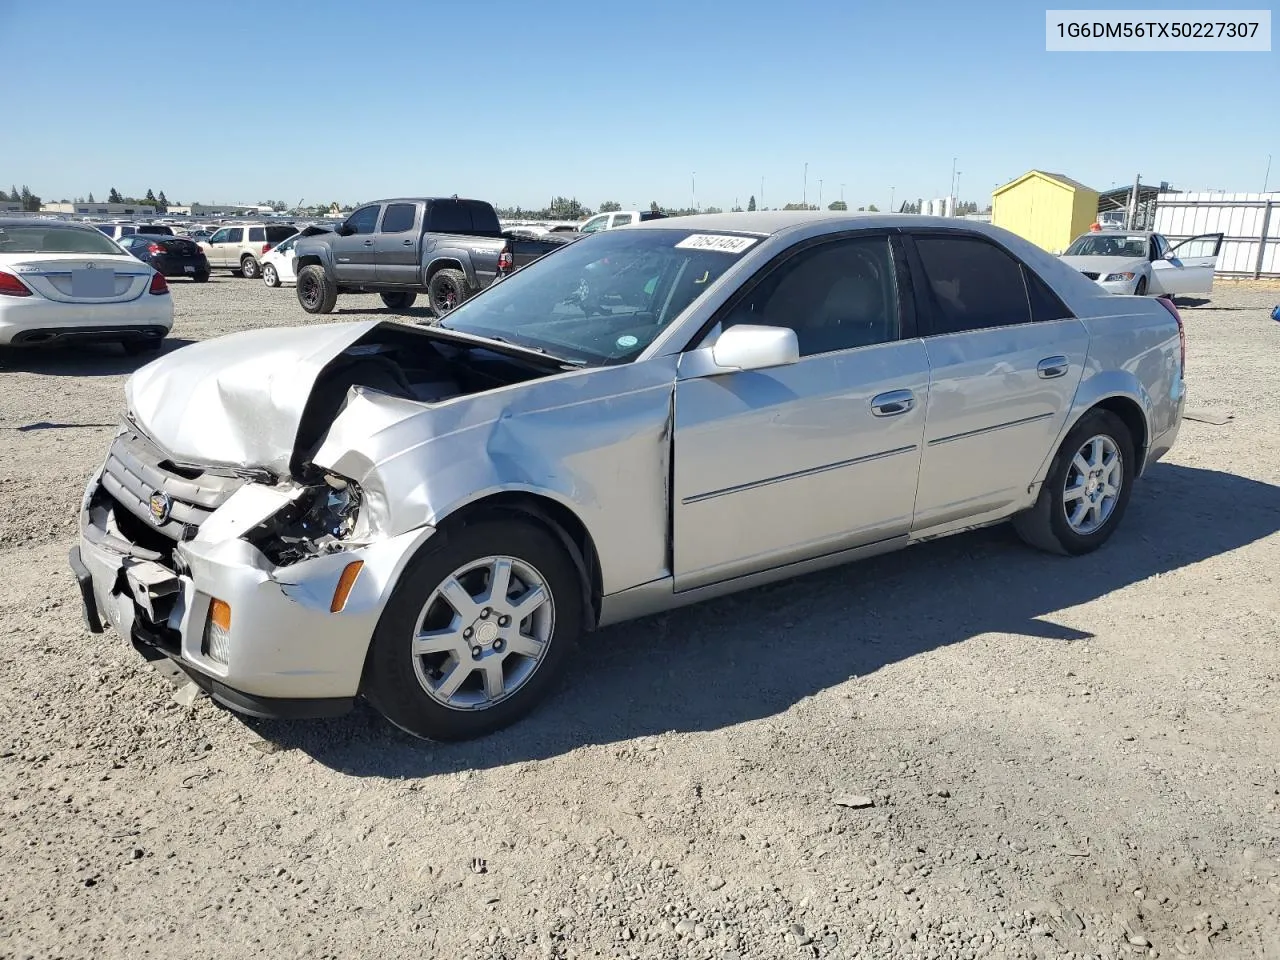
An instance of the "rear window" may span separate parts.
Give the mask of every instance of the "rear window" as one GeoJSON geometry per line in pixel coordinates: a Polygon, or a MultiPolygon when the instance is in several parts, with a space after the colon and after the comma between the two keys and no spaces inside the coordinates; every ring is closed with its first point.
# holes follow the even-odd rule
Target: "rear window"
{"type": "Polygon", "coordinates": [[[173,236],[174,232],[170,227],[163,225],[147,225],[139,227],[138,232],[150,235],[162,235],[173,236]]]}
{"type": "Polygon", "coordinates": [[[469,233],[473,231],[472,217],[469,209],[457,201],[449,200],[438,200],[431,203],[429,214],[429,230],[434,232],[449,233],[469,233]]]}
{"type": "Polygon", "coordinates": [[[288,239],[297,232],[293,226],[287,226],[274,225],[266,227],[267,240],[273,244],[277,244],[288,239]]]}
{"type": "Polygon", "coordinates": [[[486,203],[478,201],[463,202],[465,206],[469,207],[473,230],[478,233],[498,234],[501,230],[498,218],[492,206],[486,203]]]}
{"type": "Polygon", "coordinates": [[[110,254],[120,255],[121,250],[114,242],[97,230],[41,225],[18,225],[14,226],[0,226],[0,254],[21,254],[47,252],[58,253],[110,254]]]}

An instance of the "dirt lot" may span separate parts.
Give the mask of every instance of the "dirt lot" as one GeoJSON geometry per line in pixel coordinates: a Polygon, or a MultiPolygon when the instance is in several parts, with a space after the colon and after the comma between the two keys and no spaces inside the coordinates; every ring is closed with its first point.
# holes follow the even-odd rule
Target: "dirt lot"
{"type": "MultiPolygon", "coordinates": [[[[105,453],[132,361],[114,352],[0,354],[0,689],[0,957],[673,957],[1280,957],[1280,404],[1278,286],[1222,284],[1210,301],[1187,306],[1191,408],[1235,417],[1222,425],[1186,421],[1178,448],[1139,485],[1120,533],[1100,553],[1074,561],[1037,554],[996,528],[594,635],[557,698],[523,724],[480,743],[433,747],[396,734],[365,709],[336,722],[248,723],[202,699],[183,707],[169,682],[116,637],[86,634],[66,562],[83,482],[105,453]]],[[[175,344],[262,325],[308,323],[290,292],[220,276],[206,286],[176,284],[175,344]]],[[[343,300],[373,312],[373,298],[343,300]]]]}

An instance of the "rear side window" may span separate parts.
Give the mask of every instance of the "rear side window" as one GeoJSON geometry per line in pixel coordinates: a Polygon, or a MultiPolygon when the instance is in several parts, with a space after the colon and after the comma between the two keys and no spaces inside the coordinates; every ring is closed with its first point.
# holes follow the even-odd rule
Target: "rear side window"
{"type": "Polygon", "coordinates": [[[1067,318],[1075,316],[1070,310],[1043,280],[1030,268],[1023,263],[1022,268],[1033,322],[1042,322],[1067,318]]]}
{"type": "Polygon", "coordinates": [[[489,204],[478,201],[471,201],[464,204],[469,207],[472,230],[478,233],[496,234],[501,232],[499,221],[496,213],[489,204]]]}
{"type": "Polygon", "coordinates": [[[266,238],[266,231],[264,227],[250,227],[248,238],[250,242],[265,242],[266,238]]]}
{"type": "Polygon", "coordinates": [[[459,202],[450,200],[432,201],[429,218],[431,231],[443,233],[470,233],[473,228],[471,215],[469,210],[459,202]]]}
{"type": "Polygon", "coordinates": [[[975,237],[923,235],[915,237],[915,244],[925,272],[926,285],[933,295],[929,333],[946,334],[1027,323],[1031,321],[1031,310],[1021,264],[1010,255],[993,244],[975,237]]]}
{"type": "Polygon", "coordinates": [[[266,227],[267,240],[273,244],[278,244],[288,239],[297,232],[292,226],[271,225],[266,227]]]}
{"type": "Polygon", "coordinates": [[[113,227],[110,225],[105,225],[99,224],[96,228],[104,234],[110,236],[113,232],[113,227]]]}
{"type": "Polygon", "coordinates": [[[136,233],[136,229],[133,227],[121,227],[121,236],[128,236],[132,235],[136,233]]]}
{"type": "Polygon", "coordinates": [[[244,242],[244,228],[228,228],[223,242],[232,243],[239,243],[244,242]]]}
{"type": "Polygon", "coordinates": [[[392,204],[388,205],[383,215],[380,233],[401,233],[413,229],[416,217],[416,208],[414,204],[392,204]]]}
{"type": "Polygon", "coordinates": [[[614,214],[613,227],[623,226],[632,224],[635,219],[635,214],[614,214]]]}

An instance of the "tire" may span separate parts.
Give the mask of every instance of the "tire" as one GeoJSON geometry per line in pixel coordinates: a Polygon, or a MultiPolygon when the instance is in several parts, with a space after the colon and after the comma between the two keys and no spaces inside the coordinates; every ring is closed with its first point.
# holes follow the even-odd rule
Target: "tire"
{"type": "Polygon", "coordinates": [[[581,584],[572,560],[552,534],[531,522],[514,519],[479,522],[448,534],[437,547],[424,549],[405,569],[374,632],[363,683],[364,696],[392,724],[419,738],[443,741],[465,740],[498,731],[525,715],[551,690],[569,659],[583,626],[581,584]],[[486,561],[511,561],[510,583],[541,581],[547,599],[522,618],[515,603],[524,587],[514,585],[515,600],[488,601],[484,594],[491,588],[486,561]],[[424,630],[436,631],[438,651],[415,656],[414,637],[424,630]],[[457,605],[439,598],[439,588],[450,579],[462,589],[452,594],[467,600],[457,605]],[[495,668],[508,691],[494,700],[487,682],[495,668]],[[527,638],[531,634],[546,638],[541,645],[527,638]],[[483,651],[477,660],[472,650],[483,651]]]}
{"type": "Polygon", "coordinates": [[[262,278],[264,282],[268,287],[277,288],[281,286],[280,280],[274,265],[267,263],[262,265],[262,278]]]}
{"type": "Polygon", "coordinates": [[[411,307],[416,300],[416,293],[410,292],[392,292],[380,294],[382,301],[387,308],[393,310],[405,310],[411,307]]]}
{"type": "Polygon", "coordinates": [[[202,271],[192,275],[192,281],[199,283],[205,283],[209,281],[210,277],[210,271],[202,271]]]}
{"type": "Polygon", "coordinates": [[[1112,536],[1127,508],[1137,467],[1132,436],[1121,419],[1110,411],[1094,409],[1084,415],[1068,434],[1055,456],[1034,507],[1013,517],[1014,528],[1025,542],[1040,549],[1064,555],[1081,555],[1097,549],[1112,536]],[[1081,474],[1076,460],[1096,468],[1091,452],[1082,448],[1100,443],[1103,464],[1107,463],[1111,452],[1119,455],[1119,473],[1110,470],[1102,475],[1100,485],[1092,473],[1081,474]],[[1073,524],[1068,514],[1068,503],[1078,504],[1071,511],[1076,515],[1090,488],[1097,489],[1098,510],[1086,509],[1083,522],[1073,524]],[[1108,507],[1107,483],[1119,486],[1108,507]],[[1069,498],[1068,484],[1076,495],[1069,498]]]}
{"type": "Polygon", "coordinates": [[[1140,277],[1134,291],[1134,295],[1139,296],[1145,296],[1147,292],[1148,286],[1147,277],[1140,277]]]}
{"type": "Polygon", "coordinates": [[[164,337],[147,337],[139,339],[134,339],[121,341],[121,345],[125,353],[130,356],[139,356],[157,353],[161,350],[164,337]]]}
{"type": "Polygon", "coordinates": [[[240,273],[248,280],[258,279],[261,273],[261,267],[257,260],[251,255],[246,255],[241,259],[240,266],[240,273]]]}
{"type": "Polygon", "coordinates": [[[431,309],[438,316],[442,316],[467,299],[469,291],[465,274],[459,270],[447,268],[438,271],[432,275],[428,283],[428,296],[431,309]]]}
{"type": "Polygon", "coordinates": [[[333,312],[337,299],[337,289],[325,273],[323,267],[317,264],[308,264],[298,273],[296,296],[304,311],[313,314],[326,314],[333,312]]]}

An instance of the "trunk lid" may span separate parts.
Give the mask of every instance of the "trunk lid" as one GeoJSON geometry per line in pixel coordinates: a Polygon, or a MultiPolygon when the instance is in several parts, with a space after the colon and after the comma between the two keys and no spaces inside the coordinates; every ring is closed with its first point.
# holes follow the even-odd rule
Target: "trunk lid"
{"type": "Polygon", "coordinates": [[[132,300],[146,292],[152,271],[129,254],[111,255],[66,253],[62,254],[34,254],[0,265],[19,276],[34,292],[52,301],[72,303],[112,303],[132,300]]]}

